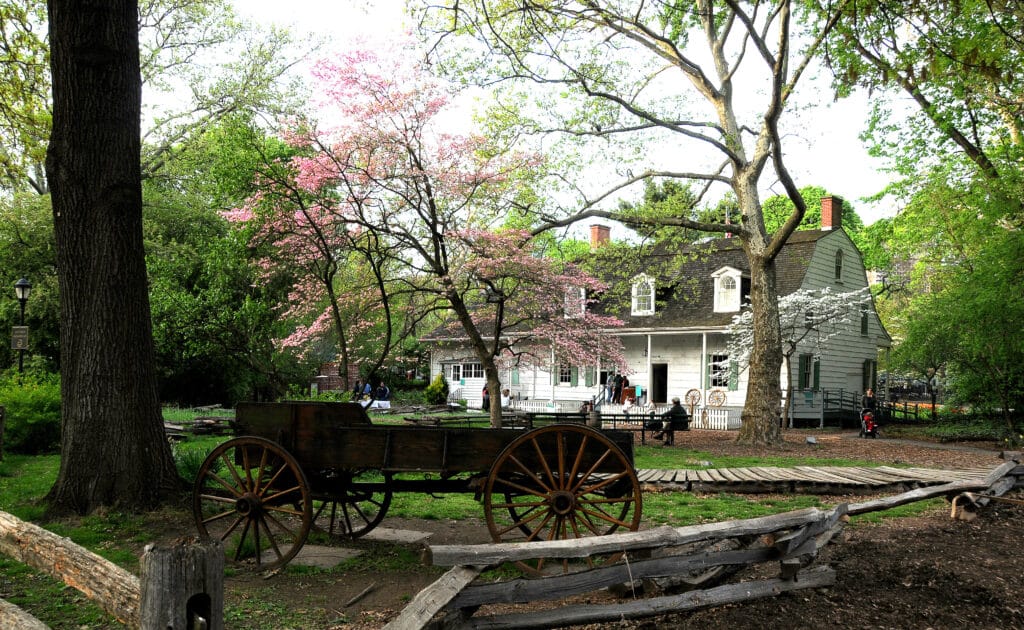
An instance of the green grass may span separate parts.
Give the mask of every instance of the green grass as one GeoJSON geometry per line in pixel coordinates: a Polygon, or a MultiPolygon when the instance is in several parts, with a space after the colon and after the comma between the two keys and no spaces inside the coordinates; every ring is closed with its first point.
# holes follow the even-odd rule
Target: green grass
{"type": "MultiPolygon", "coordinates": [[[[81,518],[42,523],[43,508],[40,504],[58,475],[59,456],[7,456],[0,464],[0,509],[41,525],[132,571],[138,572],[138,549],[153,538],[145,523],[157,517],[108,511],[81,518]]],[[[816,495],[744,495],[721,493],[708,496],[685,492],[649,492],[644,495],[644,528],[662,525],[679,526],[756,517],[810,507],[827,508],[816,495]]],[[[0,593],[58,630],[123,628],[76,591],[0,555],[0,593]]],[[[341,620],[328,603],[312,602],[303,610],[290,609],[284,597],[275,597],[272,587],[253,589],[251,584],[228,593],[225,616],[228,627],[264,627],[287,628],[326,627],[341,620]]],[[[814,457],[730,457],[702,451],[637,446],[635,463],[638,468],[685,468],[820,465],[875,466],[872,462],[814,457]]],[[[417,552],[404,547],[368,541],[356,541],[363,554],[330,570],[288,566],[286,572],[301,579],[347,579],[362,572],[379,571],[442,573],[441,569],[421,565],[417,552]]],[[[458,521],[483,518],[483,506],[470,494],[429,495],[417,493],[395,494],[388,516],[458,521]]],[[[176,459],[183,477],[196,470],[208,452],[228,437],[203,436],[175,445],[176,459]]],[[[884,519],[914,516],[946,508],[941,497],[852,518],[853,525],[875,523],[884,519]]],[[[508,577],[519,572],[503,566],[488,573],[492,576],[508,577]]]]}

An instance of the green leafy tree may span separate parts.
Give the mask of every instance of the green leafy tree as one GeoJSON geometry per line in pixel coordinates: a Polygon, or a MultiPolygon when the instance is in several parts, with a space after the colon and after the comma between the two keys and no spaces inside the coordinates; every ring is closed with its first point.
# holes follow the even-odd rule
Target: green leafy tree
{"type": "Polygon", "coordinates": [[[157,389],[142,231],[142,199],[140,161],[141,76],[139,70],[137,3],[130,0],[113,0],[101,4],[72,0],[51,0],[48,5],[54,119],[46,160],[47,178],[52,188],[58,281],[61,299],[61,461],[58,477],[48,496],[52,511],[86,514],[102,506],[119,506],[135,510],[153,506],[178,487],[177,473],[164,431],[157,389]]]}
{"type": "Polygon", "coordinates": [[[805,214],[806,206],[786,168],[780,123],[802,76],[847,2],[838,3],[829,15],[796,14],[804,5],[786,0],[746,3],[701,0],[695,3],[579,3],[562,0],[540,3],[511,3],[494,0],[461,0],[431,4],[424,22],[441,34],[471,35],[479,43],[471,51],[459,45],[460,39],[450,36],[435,48],[444,63],[468,71],[483,84],[511,86],[495,121],[521,121],[518,131],[560,133],[574,150],[593,139],[593,150],[586,154],[597,164],[559,169],[558,180],[579,193],[561,212],[548,212],[538,231],[565,226],[592,217],[717,233],[732,233],[741,241],[750,266],[755,334],[740,438],[743,442],[776,445],[783,440],[776,420],[780,413],[782,348],[774,260],[805,214]],[[730,222],[696,220],[687,209],[673,216],[634,217],[606,206],[621,191],[642,181],[665,179],[694,182],[702,186],[698,199],[713,187],[733,193],[737,211],[730,222]],[[783,186],[795,209],[774,233],[766,229],[759,188],[770,170],[783,186]],[[659,162],[646,143],[670,145],[672,160],[659,162]],[[584,172],[604,187],[592,192],[571,173],[584,172]],[[798,28],[808,46],[795,46],[798,28]],[[610,177],[592,176],[606,165],[610,177]],[[749,90],[735,80],[745,74],[749,90]]]}

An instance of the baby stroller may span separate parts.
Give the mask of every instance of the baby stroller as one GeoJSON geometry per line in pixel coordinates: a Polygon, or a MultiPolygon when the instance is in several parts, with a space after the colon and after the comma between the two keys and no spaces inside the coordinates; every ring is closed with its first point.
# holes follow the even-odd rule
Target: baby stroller
{"type": "Polygon", "coordinates": [[[875,419],[875,412],[871,409],[866,408],[861,410],[861,429],[858,437],[864,437],[877,438],[879,426],[875,419]]]}

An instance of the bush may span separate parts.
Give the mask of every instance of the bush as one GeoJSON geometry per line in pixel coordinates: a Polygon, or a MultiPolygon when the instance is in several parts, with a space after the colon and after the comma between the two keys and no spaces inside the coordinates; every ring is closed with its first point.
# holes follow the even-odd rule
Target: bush
{"type": "Polygon", "coordinates": [[[10,371],[0,376],[0,406],[6,407],[6,422],[4,432],[4,448],[9,452],[33,455],[59,452],[61,425],[60,375],[34,371],[20,373],[10,371]]]}
{"type": "MultiPolygon", "coordinates": [[[[172,453],[179,476],[190,485],[194,485],[200,469],[208,454],[207,449],[202,446],[188,446],[177,444],[172,444],[172,453]]],[[[223,467],[219,461],[214,463],[211,470],[215,472],[219,471],[223,467]]]]}
{"type": "Polygon", "coordinates": [[[427,404],[438,405],[446,403],[449,395],[449,386],[442,372],[437,375],[424,391],[424,399],[427,404]]]}

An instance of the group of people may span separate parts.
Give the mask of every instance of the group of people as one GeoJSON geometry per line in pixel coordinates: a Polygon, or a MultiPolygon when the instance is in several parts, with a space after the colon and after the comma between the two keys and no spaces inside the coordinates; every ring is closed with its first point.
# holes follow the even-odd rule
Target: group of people
{"type": "MultiPolygon", "coordinates": [[[[500,405],[502,409],[508,409],[511,405],[511,394],[510,389],[506,388],[501,390],[500,405]]],[[[490,409],[490,398],[487,386],[485,385],[482,391],[482,401],[481,408],[486,411],[490,409]]]]}
{"type": "Polygon", "coordinates": [[[619,373],[608,376],[603,392],[604,394],[603,401],[613,404],[625,403],[626,399],[623,396],[623,392],[631,386],[628,377],[619,373]]]}
{"type": "Polygon", "coordinates": [[[381,379],[376,387],[372,387],[369,380],[357,379],[352,391],[352,400],[359,403],[366,408],[389,408],[391,392],[389,387],[381,379]]]}

